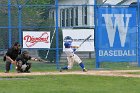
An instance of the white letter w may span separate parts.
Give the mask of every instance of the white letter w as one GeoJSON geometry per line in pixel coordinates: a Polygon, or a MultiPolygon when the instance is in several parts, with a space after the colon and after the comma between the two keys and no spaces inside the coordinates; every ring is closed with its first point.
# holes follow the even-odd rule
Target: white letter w
{"type": "Polygon", "coordinates": [[[107,31],[110,45],[110,47],[113,47],[114,41],[116,30],[117,26],[118,28],[119,33],[121,44],[121,46],[124,47],[126,38],[126,35],[127,33],[129,20],[132,15],[130,14],[126,14],[124,19],[124,14],[114,14],[114,17],[113,14],[102,14],[102,17],[104,17],[107,31]],[[113,25],[112,18],[114,18],[114,23],[113,25]]]}

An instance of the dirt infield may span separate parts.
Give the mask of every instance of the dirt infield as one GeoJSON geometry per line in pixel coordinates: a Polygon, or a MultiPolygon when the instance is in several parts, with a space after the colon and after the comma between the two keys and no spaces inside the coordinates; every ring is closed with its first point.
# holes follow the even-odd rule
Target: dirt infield
{"type": "Polygon", "coordinates": [[[130,72],[140,72],[140,70],[91,70],[87,72],[77,71],[67,71],[61,72],[57,71],[53,72],[39,72],[25,73],[0,73],[1,78],[2,77],[15,76],[25,76],[40,75],[68,75],[72,74],[79,75],[86,75],[101,76],[114,76],[129,77],[136,77],[140,78],[140,74],[130,74],[130,72]]]}

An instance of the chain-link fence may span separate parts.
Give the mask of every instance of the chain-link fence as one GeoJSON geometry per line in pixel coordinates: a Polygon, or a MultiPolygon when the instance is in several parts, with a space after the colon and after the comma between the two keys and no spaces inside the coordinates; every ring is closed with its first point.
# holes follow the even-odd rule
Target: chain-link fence
{"type": "MultiPolygon", "coordinates": [[[[45,60],[49,63],[53,64],[53,68],[61,68],[59,67],[67,64],[66,54],[63,51],[63,40],[66,35],[72,35],[73,39],[77,42],[79,42],[75,44],[80,44],[85,37],[86,37],[86,33],[93,33],[93,39],[90,40],[88,44],[86,42],[84,46],[88,46],[85,48],[83,47],[82,49],[76,52],[76,54],[80,57],[87,67],[88,69],[92,69],[95,68],[95,55],[96,57],[96,62],[98,62],[103,58],[99,58],[98,52],[96,51],[96,55],[95,54],[95,50],[97,50],[102,46],[102,48],[108,47],[105,40],[103,44],[101,44],[102,40],[98,38],[97,32],[99,29],[103,30],[102,28],[103,24],[106,30],[104,22],[105,23],[104,19],[100,18],[99,19],[101,13],[113,13],[110,11],[118,11],[112,9],[116,8],[120,8],[120,9],[117,13],[125,14],[127,13],[124,9],[124,7],[130,7],[130,5],[136,9],[132,11],[136,11],[137,15],[135,29],[131,31],[134,33],[135,31],[135,36],[129,37],[129,41],[130,40],[136,39],[136,44],[132,44],[130,45],[135,45],[135,52],[139,53],[138,49],[138,45],[137,41],[139,41],[138,37],[138,30],[140,22],[137,20],[140,20],[139,17],[139,4],[136,2],[135,4],[133,0],[132,1],[131,3],[129,0],[124,0],[118,1],[118,3],[111,5],[111,3],[106,5],[105,1],[108,1],[106,0],[101,0],[97,2],[93,0],[58,0],[47,0],[43,2],[38,0],[34,1],[35,0],[1,0],[0,3],[0,37],[0,43],[1,55],[3,55],[8,48],[11,47],[14,42],[18,41],[23,47],[23,32],[26,31],[36,31],[34,32],[49,31],[50,33],[50,48],[23,48],[23,50],[25,49],[29,50],[31,55],[37,57],[43,58],[45,60]],[[92,49],[90,50],[86,50],[90,48],[92,49]],[[95,37],[96,40],[94,40],[94,35],[95,37]],[[100,25],[98,24],[101,23],[100,25]]],[[[103,38],[105,34],[103,32],[100,37],[103,38]]],[[[134,57],[136,57],[136,61],[138,61],[138,54],[134,57]]],[[[99,64],[97,63],[96,67],[98,67],[99,64]]],[[[125,22],[124,24],[124,28],[126,26],[125,22]]],[[[119,35],[121,33],[115,32],[119,35]]],[[[115,19],[110,19],[113,20],[115,19]]],[[[123,19],[126,20],[128,19],[123,19]]],[[[107,19],[106,22],[108,21],[107,19]]],[[[118,39],[113,39],[116,40],[118,39]]],[[[107,61],[109,60],[104,60],[107,61]]]]}

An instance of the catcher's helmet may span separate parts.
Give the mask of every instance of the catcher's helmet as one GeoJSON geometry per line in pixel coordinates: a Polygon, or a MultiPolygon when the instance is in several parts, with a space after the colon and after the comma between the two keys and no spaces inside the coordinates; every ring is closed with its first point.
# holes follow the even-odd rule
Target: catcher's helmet
{"type": "Polygon", "coordinates": [[[28,54],[30,53],[27,51],[23,51],[22,53],[23,55],[28,54]]]}

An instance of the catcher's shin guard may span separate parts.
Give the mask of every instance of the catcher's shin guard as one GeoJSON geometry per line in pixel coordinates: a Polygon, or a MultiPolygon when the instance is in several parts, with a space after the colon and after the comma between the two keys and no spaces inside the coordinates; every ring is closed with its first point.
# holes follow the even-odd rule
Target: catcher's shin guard
{"type": "Polygon", "coordinates": [[[26,70],[25,68],[24,72],[31,72],[29,70],[31,67],[31,63],[27,63],[26,66],[27,64],[26,70]]]}
{"type": "Polygon", "coordinates": [[[23,72],[22,67],[22,62],[17,62],[16,65],[17,65],[16,69],[18,73],[19,73],[23,72]]]}

